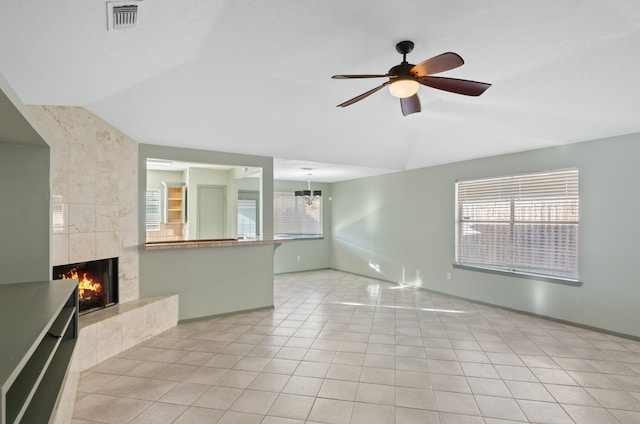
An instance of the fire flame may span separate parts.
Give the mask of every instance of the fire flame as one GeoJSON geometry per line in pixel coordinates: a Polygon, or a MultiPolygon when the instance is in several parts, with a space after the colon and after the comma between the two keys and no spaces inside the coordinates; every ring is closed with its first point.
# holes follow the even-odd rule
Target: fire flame
{"type": "MultiPolygon", "coordinates": [[[[102,286],[100,282],[94,282],[92,278],[87,278],[87,273],[83,273],[81,279],[79,276],[78,271],[74,269],[65,274],[61,275],[61,279],[78,279],[79,297],[83,299],[85,290],[99,294],[102,292],[102,286]]],[[[90,293],[87,294],[90,295],[90,293]]]]}

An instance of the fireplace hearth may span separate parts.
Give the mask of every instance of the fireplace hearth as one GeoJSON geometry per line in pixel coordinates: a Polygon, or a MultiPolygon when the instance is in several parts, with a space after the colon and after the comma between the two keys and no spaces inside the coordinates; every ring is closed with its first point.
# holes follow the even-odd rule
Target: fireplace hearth
{"type": "Polygon", "coordinates": [[[118,257],[71,264],[63,265],[53,267],[53,279],[78,279],[79,307],[79,314],[84,314],[98,310],[117,304],[118,300],[118,257]]]}

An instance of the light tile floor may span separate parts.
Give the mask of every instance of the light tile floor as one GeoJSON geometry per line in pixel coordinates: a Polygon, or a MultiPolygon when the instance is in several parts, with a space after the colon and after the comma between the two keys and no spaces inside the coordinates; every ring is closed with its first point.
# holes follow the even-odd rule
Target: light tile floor
{"type": "Polygon", "coordinates": [[[81,374],[73,424],[103,423],[124,424],[247,423],[278,424],[313,423],[344,424],[434,423],[451,424],[564,423],[591,424],[640,423],[640,342],[591,331],[424,291],[329,270],[275,276],[275,309],[182,324],[81,374]]]}

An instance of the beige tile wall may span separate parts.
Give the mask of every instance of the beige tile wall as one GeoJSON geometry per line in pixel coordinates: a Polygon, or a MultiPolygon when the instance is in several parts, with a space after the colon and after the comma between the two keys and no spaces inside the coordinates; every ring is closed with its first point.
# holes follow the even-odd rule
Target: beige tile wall
{"type": "Polygon", "coordinates": [[[138,182],[137,143],[118,130],[83,108],[77,107],[31,106],[30,110],[44,132],[43,136],[51,147],[51,177],[52,231],[51,264],[58,265],[119,256],[119,290],[120,302],[128,302],[139,298],[138,269],[138,225],[137,188],[138,182]]]}
{"type": "Polygon", "coordinates": [[[160,297],[145,298],[122,304],[83,316],[80,323],[80,332],[78,342],[75,349],[71,369],[75,371],[83,371],[140,343],[176,325],[178,320],[178,295],[160,297]]]}
{"type": "Polygon", "coordinates": [[[172,241],[178,241],[186,239],[185,234],[186,230],[186,226],[183,224],[168,224],[160,223],[160,231],[146,231],[146,241],[149,242],[172,241]]]}

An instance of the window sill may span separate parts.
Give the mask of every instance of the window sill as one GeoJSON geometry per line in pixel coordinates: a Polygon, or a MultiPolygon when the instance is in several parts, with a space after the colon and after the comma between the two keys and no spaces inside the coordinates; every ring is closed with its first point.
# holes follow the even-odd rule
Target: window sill
{"type": "Polygon", "coordinates": [[[454,268],[472,271],[476,271],[489,273],[506,276],[549,282],[577,287],[582,286],[583,282],[581,281],[558,277],[545,276],[536,274],[532,274],[523,272],[511,271],[468,265],[454,263],[452,265],[454,268]]]}
{"type": "Polygon", "coordinates": [[[300,240],[320,240],[324,239],[324,235],[282,235],[280,236],[274,236],[274,240],[293,240],[291,241],[300,240]]]}

